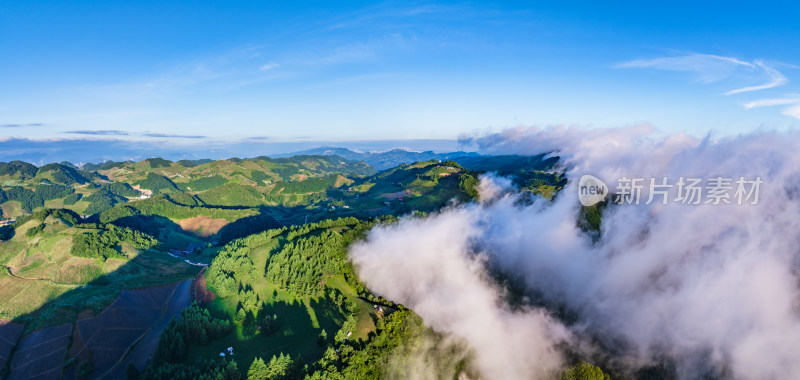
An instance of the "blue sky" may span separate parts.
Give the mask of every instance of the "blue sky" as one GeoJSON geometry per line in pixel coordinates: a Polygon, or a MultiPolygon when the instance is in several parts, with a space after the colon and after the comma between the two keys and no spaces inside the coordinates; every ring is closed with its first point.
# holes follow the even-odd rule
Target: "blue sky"
{"type": "Polygon", "coordinates": [[[797,21],[798,6],[789,4],[657,5],[634,2],[449,3],[435,2],[335,2],[5,1],[0,8],[0,135],[24,139],[60,139],[95,138],[203,144],[213,141],[281,142],[401,139],[454,139],[463,133],[478,133],[523,125],[563,124],[605,127],[651,122],[661,132],[733,134],[759,129],[783,129],[800,127],[800,25],[797,21]]]}

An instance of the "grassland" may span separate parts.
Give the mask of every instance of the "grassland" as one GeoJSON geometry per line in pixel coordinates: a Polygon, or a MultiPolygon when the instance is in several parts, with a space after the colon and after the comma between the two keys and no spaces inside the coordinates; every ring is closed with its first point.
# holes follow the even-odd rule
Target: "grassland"
{"type": "Polygon", "coordinates": [[[192,277],[199,269],[184,263],[158,250],[141,251],[123,242],[122,250],[129,257],[125,259],[110,259],[77,257],[70,254],[73,236],[86,230],[70,226],[58,219],[50,217],[44,221],[45,228],[36,236],[27,236],[27,231],[43,223],[36,220],[29,221],[18,228],[11,239],[0,243],[0,263],[3,267],[0,273],[0,319],[21,321],[28,324],[28,330],[72,321],[79,312],[86,309],[97,311],[101,310],[116,297],[120,290],[155,285],[192,277]]]}
{"type": "Polygon", "coordinates": [[[21,205],[20,201],[7,201],[0,204],[0,208],[2,212],[1,219],[14,219],[24,214],[21,205]]]}
{"type": "MultiPolygon", "coordinates": [[[[189,302],[191,284],[186,281],[196,276],[201,269],[166,254],[160,245],[149,249],[137,249],[134,243],[123,241],[116,247],[121,253],[120,258],[86,257],[76,255],[73,243],[77,237],[108,230],[108,226],[76,223],[77,216],[55,212],[35,214],[15,227],[13,236],[6,241],[0,241],[0,320],[9,321],[25,327],[18,343],[10,342],[20,347],[9,362],[5,360],[6,370],[11,369],[11,378],[24,378],[38,374],[54,378],[75,375],[76,365],[65,365],[65,354],[72,345],[85,345],[83,352],[90,349],[92,354],[80,355],[79,363],[94,362],[101,370],[108,370],[131,345],[136,336],[147,334],[158,326],[162,331],[168,321],[189,302]],[[166,314],[167,320],[159,319],[145,327],[134,313],[141,308],[120,297],[126,290],[148,288],[179,282],[184,281],[182,301],[166,314]],[[110,321],[104,330],[91,332],[98,338],[86,342],[71,336],[72,325],[82,318],[86,324],[97,314],[110,321]],[[42,345],[28,342],[37,341],[39,335],[47,336],[53,331],[65,329],[68,336],[59,333],[59,338],[42,345]],[[110,312],[109,304],[117,305],[110,312]]],[[[161,315],[161,305],[156,301],[152,315],[161,315]]],[[[155,346],[157,335],[150,340],[150,352],[155,346]]]]}

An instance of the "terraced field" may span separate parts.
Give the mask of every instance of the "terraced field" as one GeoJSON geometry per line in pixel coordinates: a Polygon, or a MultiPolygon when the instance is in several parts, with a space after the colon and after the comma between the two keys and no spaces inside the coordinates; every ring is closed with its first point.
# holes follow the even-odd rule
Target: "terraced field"
{"type": "Polygon", "coordinates": [[[0,321],[0,368],[5,368],[8,362],[12,350],[18,341],[21,334],[24,328],[24,325],[5,321],[0,321]]]}
{"type": "Polygon", "coordinates": [[[72,324],[64,324],[59,326],[46,328],[32,333],[21,340],[19,346],[13,355],[8,380],[41,379],[52,379],[61,377],[65,355],[70,342],[69,338],[72,330],[72,324]]]}
{"type": "Polygon", "coordinates": [[[18,345],[11,359],[9,380],[26,379],[50,379],[74,376],[78,363],[91,363],[93,379],[123,379],[129,362],[142,369],[154,352],[160,335],[171,320],[190,304],[192,280],[185,280],[174,284],[137,290],[124,290],[111,305],[96,316],[80,319],[76,322],[37,330],[19,339],[23,329],[22,324],[8,323],[0,324],[0,364],[6,364],[13,346],[18,345]],[[69,360],[66,370],[64,364],[67,357],[74,358],[69,360]]]}
{"type": "Polygon", "coordinates": [[[155,346],[149,351],[134,349],[154,330],[161,330],[183,308],[190,304],[191,279],[180,282],[181,283],[140,290],[126,290],[106,309],[95,317],[78,321],[74,342],[79,342],[83,345],[76,355],[80,362],[87,361],[92,363],[98,378],[114,378],[111,373],[124,371],[129,360],[128,355],[136,350],[137,357],[149,357],[155,346]]]}

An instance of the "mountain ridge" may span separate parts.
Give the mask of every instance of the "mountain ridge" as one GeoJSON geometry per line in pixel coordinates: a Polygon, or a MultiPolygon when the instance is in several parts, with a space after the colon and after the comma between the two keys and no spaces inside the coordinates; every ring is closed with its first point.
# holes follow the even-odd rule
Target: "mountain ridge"
{"type": "Polygon", "coordinates": [[[421,151],[416,151],[400,148],[393,148],[388,150],[360,152],[348,148],[332,146],[325,146],[307,150],[275,155],[271,157],[288,157],[296,155],[334,155],[342,157],[346,159],[363,161],[379,170],[384,170],[392,168],[402,164],[407,164],[420,161],[437,160],[443,161],[450,160],[461,157],[480,157],[480,153],[457,151],[451,152],[437,153],[431,150],[421,151]]]}

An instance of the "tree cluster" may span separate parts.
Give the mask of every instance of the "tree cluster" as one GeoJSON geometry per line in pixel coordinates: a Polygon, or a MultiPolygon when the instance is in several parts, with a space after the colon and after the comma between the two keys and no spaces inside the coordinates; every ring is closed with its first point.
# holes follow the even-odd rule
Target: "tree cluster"
{"type": "Polygon", "coordinates": [[[78,193],[74,193],[69,195],[64,198],[63,203],[65,205],[73,205],[80,201],[82,197],[82,194],[78,193]]]}
{"type": "Polygon", "coordinates": [[[272,357],[267,363],[259,357],[254,359],[247,373],[247,380],[278,380],[293,379],[297,378],[299,374],[297,361],[292,360],[291,356],[282,353],[272,357]]]}
{"type": "Polygon", "coordinates": [[[321,295],[324,290],[323,278],[340,273],[345,261],[341,254],[343,249],[344,241],[341,234],[324,229],[319,235],[310,235],[287,242],[279,252],[270,256],[268,260],[265,276],[268,281],[301,297],[316,297],[321,295]]]}
{"type": "Polygon", "coordinates": [[[149,172],[146,178],[139,182],[139,185],[141,188],[150,190],[154,192],[159,192],[162,190],[176,190],[178,189],[175,183],[174,183],[169,179],[163,176],[157,174],[153,172],[149,172]]]}
{"type": "Polygon", "coordinates": [[[36,175],[37,171],[37,167],[29,163],[16,160],[18,161],[4,162],[0,162],[0,176],[10,176],[15,177],[22,180],[32,178],[36,175]]]}
{"type": "Polygon", "coordinates": [[[223,185],[197,195],[200,200],[209,205],[233,207],[238,207],[247,206],[251,207],[263,205],[265,200],[263,194],[251,186],[234,183],[227,183],[223,185]]]}
{"type": "Polygon", "coordinates": [[[319,178],[311,178],[300,181],[289,182],[283,181],[278,182],[273,189],[271,194],[302,194],[322,192],[331,187],[333,187],[336,182],[338,175],[329,175],[319,178]]]}
{"type": "Polygon", "coordinates": [[[264,181],[268,181],[271,179],[265,172],[257,170],[253,170],[251,173],[250,178],[259,185],[264,185],[264,181]]]}
{"type": "Polygon", "coordinates": [[[186,193],[179,191],[175,191],[165,195],[168,200],[178,205],[193,207],[196,206],[200,206],[201,204],[196,197],[186,193]]]}
{"type": "Polygon", "coordinates": [[[212,317],[207,309],[194,302],[192,305],[182,310],[180,317],[172,320],[160,338],[154,355],[155,361],[179,362],[185,359],[187,345],[192,344],[206,345],[211,341],[219,338],[231,332],[232,326],[229,320],[212,317]]]}
{"type": "Polygon", "coordinates": [[[256,274],[254,263],[249,257],[250,248],[241,240],[236,240],[225,245],[219,252],[210,265],[206,275],[209,285],[216,291],[217,295],[224,298],[233,295],[237,295],[240,284],[245,282],[256,274]]]}
{"type": "Polygon", "coordinates": [[[170,167],[172,162],[168,160],[158,157],[160,158],[153,158],[145,160],[145,162],[147,162],[151,168],[166,168],[170,167]]]}
{"type": "Polygon", "coordinates": [[[122,243],[127,243],[138,249],[148,249],[158,244],[157,240],[151,236],[135,230],[125,227],[120,227],[111,224],[103,226],[99,231],[88,231],[78,234],[73,237],[73,245],[70,251],[71,255],[80,257],[101,258],[105,259],[112,258],[126,258],[121,248],[122,243]]]}
{"type": "Polygon", "coordinates": [[[182,190],[187,191],[187,190],[196,192],[209,190],[220,186],[229,183],[227,179],[219,175],[210,175],[212,176],[203,177],[191,180],[187,183],[181,183],[177,184],[182,190]]]}
{"type": "Polygon", "coordinates": [[[174,203],[171,199],[162,194],[160,194],[147,199],[138,201],[114,207],[101,213],[98,218],[100,222],[105,223],[113,222],[121,218],[133,216],[161,216],[172,219],[184,219],[199,216],[205,216],[213,218],[220,218],[230,220],[235,220],[252,215],[256,212],[251,209],[230,209],[206,207],[198,206],[194,207],[174,203]]]}
{"type": "Polygon", "coordinates": [[[81,222],[80,216],[76,213],[68,209],[57,209],[43,208],[23,217],[18,218],[13,225],[16,229],[31,220],[36,220],[43,222],[50,216],[61,219],[61,220],[70,225],[75,225],[81,222]]]}
{"type": "Polygon", "coordinates": [[[340,344],[338,350],[333,347],[328,347],[322,358],[311,365],[306,378],[315,380],[328,379],[351,379],[382,378],[392,353],[398,347],[406,342],[411,341],[412,336],[418,332],[422,323],[420,318],[408,310],[399,310],[377,321],[377,332],[367,344],[362,346],[352,344],[340,344]]]}
{"type": "Polygon", "coordinates": [[[85,200],[90,202],[90,203],[86,210],[86,214],[97,214],[110,209],[120,203],[128,202],[128,197],[137,197],[140,193],[131,187],[128,183],[118,182],[104,184],[94,193],[86,197],[85,200]]]}
{"type": "Polygon", "coordinates": [[[56,163],[52,163],[43,166],[38,169],[37,176],[48,172],[55,182],[61,183],[67,185],[76,184],[83,184],[90,181],[80,172],[74,168],[56,163]]]}
{"type": "Polygon", "coordinates": [[[162,362],[155,364],[151,362],[141,375],[136,375],[134,371],[129,371],[129,378],[137,378],[143,380],[162,380],[166,379],[173,380],[241,380],[242,377],[239,371],[237,363],[233,360],[229,361],[217,359],[217,360],[206,359],[199,362],[191,364],[167,362],[162,362]]]}
{"type": "Polygon", "coordinates": [[[58,198],[65,197],[75,192],[71,187],[53,184],[40,184],[35,187],[35,191],[19,186],[12,186],[4,190],[0,189],[0,203],[11,200],[20,202],[23,209],[30,212],[39,207],[43,207],[45,201],[58,198]]]}

